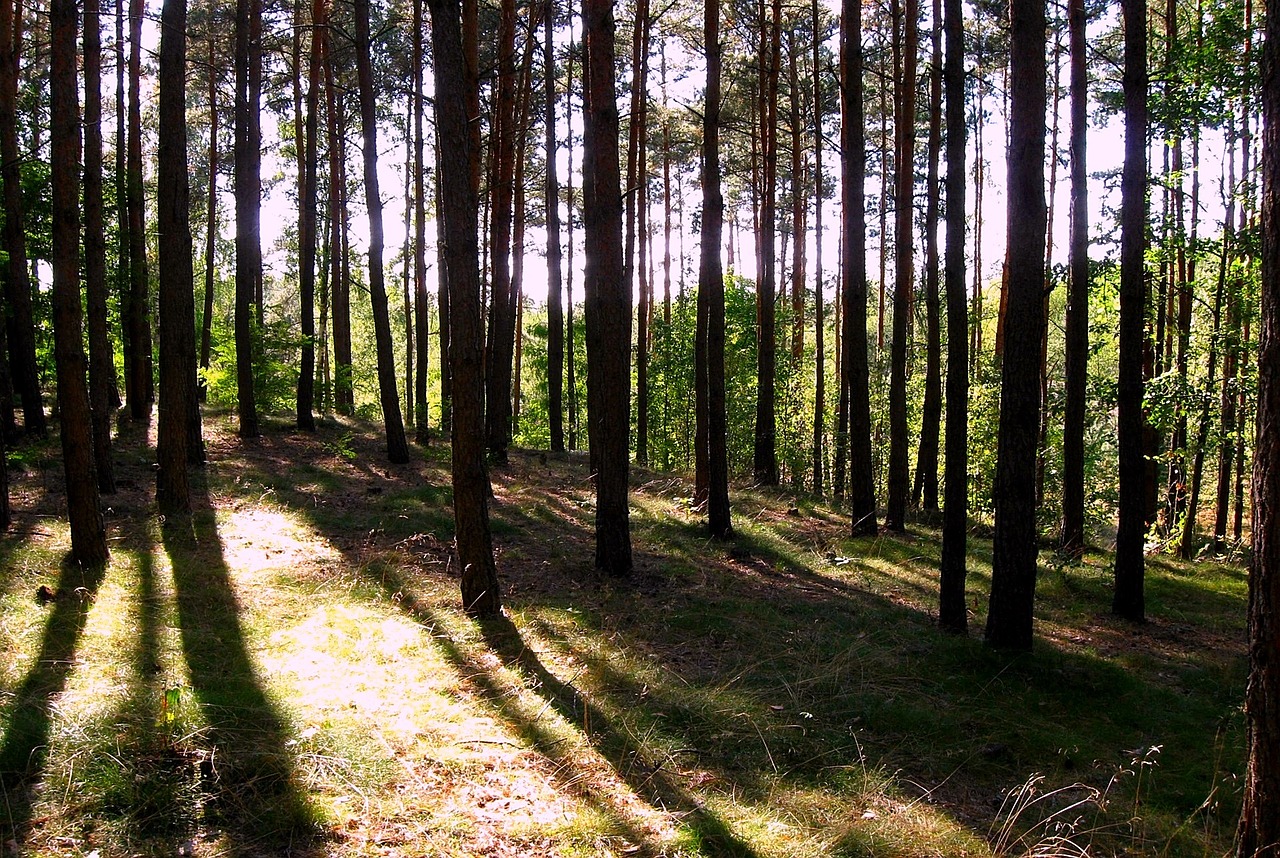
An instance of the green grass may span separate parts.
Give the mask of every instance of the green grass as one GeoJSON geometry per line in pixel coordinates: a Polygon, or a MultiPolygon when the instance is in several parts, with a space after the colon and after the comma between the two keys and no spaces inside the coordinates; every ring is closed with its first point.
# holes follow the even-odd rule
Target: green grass
{"type": "MultiPolygon", "coordinates": [[[[137,489],[112,500],[113,561],[98,573],[60,566],[68,541],[55,498],[33,471],[19,480],[34,499],[0,546],[0,672],[0,832],[31,854],[273,854],[305,846],[308,855],[486,855],[843,856],[1024,855],[1064,834],[1091,854],[1221,855],[1231,843],[1242,754],[1244,570],[1229,564],[1152,558],[1148,571],[1149,624],[1135,628],[1109,617],[1109,556],[1093,551],[1080,564],[1041,554],[1035,650],[1021,656],[990,652],[981,642],[991,545],[974,538],[969,566],[970,636],[944,635],[934,624],[939,534],[921,525],[904,535],[848,539],[845,516],[818,499],[735,491],[735,539],[706,539],[678,478],[638,472],[631,514],[638,568],[628,582],[602,579],[591,570],[592,510],[583,461],[513,452],[511,465],[494,470],[493,526],[508,616],[477,624],[457,608],[447,461],[436,449],[403,468],[386,466],[375,426],[324,420],[315,438],[275,426],[259,445],[217,436],[195,515],[156,522],[147,471],[127,474],[137,489]],[[32,598],[41,583],[60,592],[48,606],[32,598]]],[[[151,461],[145,451],[123,451],[127,463],[151,461]]]]}

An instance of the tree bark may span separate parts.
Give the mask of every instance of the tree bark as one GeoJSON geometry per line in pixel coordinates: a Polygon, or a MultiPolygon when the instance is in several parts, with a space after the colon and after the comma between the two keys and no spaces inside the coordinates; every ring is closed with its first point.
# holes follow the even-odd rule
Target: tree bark
{"type": "Polygon", "coordinates": [[[760,215],[757,239],[759,251],[759,274],[757,290],[757,392],[753,468],[756,482],[769,487],[780,482],[777,455],[776,398],[776,262],[775,257],[776,221],[777,127],[778,88],[780,59],[781,0],[773,0],[770,22],[761,21],[761,194],[760,215]],[[768,38],[768,48],[763,47],[766,33],[768,38]]]}
{"type": "Polygon", "coordinates": [[[1144,322],[1147,290],[1144,275],[1144,255],[1146,243],[1146,133],[1147,129],[1146,10],[1143,0],[1122,0],[1125,47],[1124,77],[1125,123],[1125,159],[1122,180],[1121,226],[1121,265],[1118,398],[1119,458],[1119,517],[1115,553],[1115,587],[1112,612],[1129,620],[1140,621],[1144,618],[1144,546],[1147,527],[1146,464],[1144,453],[1145,416],[1143,410],[1144,322]]]}
{"type": "MultiPolygon", "coordinates": [[[[209,165],[209,183],[205,245],[203,311],[201,321],[200,355],[199,360],[201,369],[207,371],[210,366],[212,342],[212,320],[214,309],[214,288],[216,268],[216,244],[218,233],[218,204],[219,136],[218,76],[214,71],[217,67],[215,51],[217,40],[217,26],[214,16],[210,15],[207,36],[208,48],[209,84],[208,95],[210,128],[208,153],[209,165]]],[[[201,381],[198,394],[201,402],[205,401],[207,394],[206,385],[201,381]]]]}
{"type": "Polygon", "coordinates": [[[324,58],[328,48],[328,10],[325,0],[311,0],[311,38],[308,73],[308,89],[305,100],[303,152],[300,157],[303,171],[300,229],[299,276],[302,345],[297,392],[296,411],[297,426],[307,431],[314,431],[315,321],[314,313],[316,264],[318,240],[317,192],[318,178],[318,126],[319,96],[322,83],[324,58]]]}
{"type": "Polygon", "coordinates": [[[424,0],[413,0],[413,54],[414,62],[412,103],[413,119],[413,217],[414,223],[413,248],[413,324],[416,329],[416,352],[417,372],[415,382],[415,411],[414,416],[415,438],[419,444],[425,445],[430,441],[428,391],[428,372],[430,361],[429,322],[429,295],[426,279],[426,177],[424,159],[424,80],[423,69],[425,65],[424,32],[424,0]]]}
{"type": "Polygon", "coordinates": [[[1258,398],[1256,446],[1252,472],[1253,527],[1249,582],[1248,632],[1250,669],[1245,702],[1248,750],[1241,815],[1236,836],[1236,857],[1241,858],[1274,858],[1280,854],[1280,627],[1280,498],[1280,63],[1275,49],[1280,42],[1280,15],[1266,15],[1262,68],[1262,109],[1263,113],[1261,161],[1262,195],[1262,283],[1258,362],[1258,398]]]}
{"type": "Polygon", "coordinates": [[[84,265],[89,354],[89,375],[93,441],[98,487],[100,494],[110,494],[116,491],[112,458],[111,426],[114,409],[110,397],[116,383],[113,349],[109,333],[103,183],[103,142],[102,127],[100,0],[85,0],[84,9],[84,172],[83,187],[85,232],[84,265]]]}
{"type": "Polygon", "coordinates": [[[401,464],[409,462],[409,453],[397,389],[395,362],[383,263],[384,235],[382,205],[377,168],[377,141],[376,94],[373,83],[369,17],[369,0],[355,0],[355,24],[357,67],[363,140],[364,181],[370,233],[368,254],[369,288],[375,332],[380,399],[383,414],[389,462],[401,464]]]}
{"type": "Polygon", "coordinates": [[[440,142],[436,154],[442,201],[441,214],[449,270],[451,347],[450,354],[453,381],[452,466],[456,549],[459,561],[463,607],[472,616],[491,617],[500,615],[501,602],[487,509],[490,486],[484,458],[484,396],[482,311],[480,293],[478,233],[478,197],[471,181],[472,145],[468,94],[479,87],[464,58],[460,8],[457,0],[427,0],[431,12],[436,90],[436,119],[440,142]]]}
{"type": "Polygon", "coordinates": [[[940,575],[939,626],[960,634],[967,630],[967,608],[965,597],[967,549],[968,465],[968,406],[969,368],[968,307],[965,272],[965,167],[966,147],[963,0],[944,0],[946,54],[945,67],[947,147],[945,281],[948,321],[945,452],[946,468],[940,575]]]}
{"type": "Polygon", "coordinates": [[[237,0],[236,6],[235,187],[236,211],[236,240],[235,326],[238,430],[241,437],[252,438],[260,434],[255,393],[254,340],[254,306],[257,282],[261,275],[260,215],[261,205],[260,159],[261,139],[258,117],[261,74],[261,0],[237,0]]]}
{"type": "Polygon", "coordinates": [[[584,130],[584,220],[587,247],[585,275],[588,364],[588,401],[592,448],[598,448],[596,482],[597,497],[595,566],[613,576],[629,575],[632,565],[628,507],[629,361],[631,317],[630,289],[623,276],[622,205],[618,159],[618,117],[614,73],[614,25],[612,0],[584,0],[582,13],[586,40],[584,130]]]}
{"type": "Polygon", "coordinates": [[[914,164],[917,55],[918,51],[918,0],[906,0],[903,11],[902,75],[895,104],[895,283],[893,297],[893,337],[891,350],[890,409],[890,442],[885,527],[895,530],[904,530],[909,489],[909,448],[906,393],[907,354],[914,281],[914,164]]]}
{"type": "Polygon", "coordinates": [[[187,168],[186,97],[186,0],[165,0],[162,9],[159,84],[159,132],[157,206],[159,241],[159,336],[161,349],[158,430],[157,508],[165,515],[190,512],[190,489],[188,471],[189,414],[196,405],[196,355],[194,333],[193,247],[190,226],[189,184],[187,168]]]}
{"type": "Polygon", "coordinates": [[[722,60],[719,32],[719,0],[712,0],[704,5],[704,41],[707,63],[706,102],[703,115],[702,164],[703,205],[699,273],[699,318],[705,293],[704,359],[705,371],[707,494],[709,532],[713,537],[726,538],[732,533],[731,512],[728,492],[726,391],[725,386],[725,295],[720,250],[723,228],[723,201],[720,182],[719,139],[721,120],[721,82],[722,60]]]}
{"type": "Polygon", "coordinates": [[[546,0],[543,67],[544,71],[544,116],[546,172],[545,200],[548,240],[547,257],[548,296],[547,301],[548,323],[548,410],[550,449],[554,452],[563,452],[565,448],[564,429],[564,313],[562,299],[562,254],[560,241],[559,186],[556,159],[557,153],[555,60],[553,39],[555,27],[556,7],[555,0],[546,0]]]}
{"type": "Polygon", "coordinates": [[[1046,79],[1045,55],[1046,23],[1044,0],[1013,0],[1011,7],[1011,97],[1008,172],[1008,315],[1005,328],[1006,353],[1003,361],[995,497],[995,527],[990,604],[985,636],[989,646],[1024,650],[1031,649],[1037,556],[1035,493],[1035,465],[1040,416],[1039,355],[1045,321],[1042,301],[1046,215],[1044,176],[1046,79]]]}
{"type": "Polygon", "coordinates": [[[854,536],[874,534],[877,528],[875,503],[866,326],[868,292],[866,275],[865,220],[864,206],[866,161],[863,103],[863,70],[861,4],[856,0],[842,0],[841,61],[843,79],[841,140],[843,257],[841,289],[843,305],[842,383],[848,403],[848,436],[850,459],[850,481],[849,499],[852,512],[852,532],[854,536]]]}
{"type": "Polygon", "coordinates": [[[940,426],[942,409],[941,390],[941,361],[938,229],[940,151],[942,144],[942,21],[941,0],[933,0],[932,60],[930,74],[930,109],[926,211],[924,224],[925,238],[926,371],[921,434],[912,493],[912,505],[929,512],[938,512],[938,463],[940,426]]]}
{"type": "Polygon", "coordinates": [[[101,566],[109,556],[95,470],[91,412],[86,377],[88,366],[83,346],[79,281],[79,223],[81,138],[76,67],[77,13],[75,0],[52,0],[50,7],[51,47],[50,97],[53,295],[55,350],[61,427],[60,431],[70,525],[72,561],[83,566],[101,566]]]}
{"type": "Polygon", "coordinates": [[[815,392],[813,422],[812,471],[812,492],[820,497],[824,491],[826,384],[826,369],[823,266],[823,202],[824,196],[822,151],[823,137],[823,121],[820,24],[818,0],[813,0],[811,7],[811,24],[814,36],[812,62],[813,86],[813,122],[815,173],[814,188],[815,210],[815,262],[814,285],[815,347],[815,392]]]}
{"type": "Polygon", "coordinates": [[[141,98],[140,93],[142,38],[142,22],[145,11],[145,0],[130,0],[130,51],[128,64],[129,94],[126,191],[129,243],[129,287],[126,314],[133,344],[132,363],[127,370],[132,376],[133,382],[129,399],[131,414],[135,419],[150,415],[150,408],[155,399],[154,391],[151,324],[149,312],[150,308],[141,133],[141,98]]]}
{"type": "Polygon", "coordinates": [[[1071,129],[1070,133],[1071,207],[1068,289],[1065,325],[1065,410],[1063,428],[1063,471],[1062,484],[1063,510],[1061,544],[1063,552],[1074,557],[1082,556],[1085,548],[1085,460],[1084,437],[1087,402],[1089,296],[1090,276],[1089,271],[1087,141],[1088,117],[1086,15],[1084,0],[1068,0],[1068,21],[1070,51],[1071,129]]]}

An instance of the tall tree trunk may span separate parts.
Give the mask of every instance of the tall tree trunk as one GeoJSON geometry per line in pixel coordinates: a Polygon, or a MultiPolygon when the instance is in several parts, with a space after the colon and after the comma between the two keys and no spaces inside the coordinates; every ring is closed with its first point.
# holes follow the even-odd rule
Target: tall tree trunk
{"type": "MultiPolygon", "coordinates": [[[[451,293],[448,274],[448,252],[442,233],[437,234],[438,273],[437,292],[438,337],[440,376],[440,425],[442,434],[452,432],[452,362],[450,357],[451,339],[451,293]]],[[[438,212],[443,208],[443,190],[437,154],[437,166],[435,186],[438,212]]],[[[436,137],[436,149],[441,145],[437,126],[436,137]]]]}
{"type": "Polygon", "coordinates": [[[452,335],[450,354],[453,381],[452,468],[456,550],[458,555],[464,609],[473,616],[498,616],[502,608],[488,518],[489,481],[484,458],[484,398],[482,310],[480,296],[477,193],[471,182],[472,145],[469,93],[479,88],[464,57],[460,9],[457,0],[430,0],[436,88],[436,120],[441,145],[436,147],[442,199],[441,214],[448,265],[450,328],[452,335]]]}
{"type": "Polygon", "coordinates": [[[45,433],[45,419],[39,384],[32,304],[32,295],[26,247],[25,216],[22,197],[21,176],[22,159],[18,148],[17,105],[21,16],[15,8],[15,0],[0,0],[0,173],[4,186],[4,242],[8,257],[8,269],[4,284],[8,316],[7,337],[10,348],[10,368],[15,390],[22,400],[25,430],[30,434],[41,438],[45,433]]]}
{"type": "Polygon", "coordinates": [[[1063,428],[1063,510],[1061,544],[1063,552],[1074,557],[1082,556],[1085,548],[1085,455],[1084,436],[1087,402],[1089,299],[1089,270],[1087,142],[1088,118],[1086,15],[1084,0],[1068,0],[1068,19],[1070,53],[1071,129],[1070,133],[1071,207],[1068,287],[1065,326],[1065,410],[1063,428]]]}
{"type": "Polygon", "coordinates": [[[159,246],[158,328],[161,349],[158,430],[157,508],[165,515],[190,512],[190,489],[187,469],[191,410],[196,407],[196,355],[194,325],[193,247],[190,226],[189,183],[187,168],[186,97],[186,0],[163,0],[159,80],[159,132],[157,206],[159,246]]]}
{"type": "Polygon", "coordinates": [[[547,231],[548,325],[548,410],[550,449],[554,452],[563,452],[565,448],[564,429],[564,315],[562,299],[562,254],[560,241],[559,188],[556,159],[558,148],[556,132],[556,70],[553,39],[556,15],[556,0],[547,0],[544,15],[544,116],[546,175],[545,198],[547,231]]]}
{"type": "Polygon", "coordinates": [[[489,236],[491,264],[489,321],[486,361],[486,433],[488,453],[493,462],[505,463],[511,438],[512,363],[514,346],[514,305],[511,298],[511,237],[517,126],[517,91],[518,81],[515,54],[516,8],[515,0],[502,0],[497,44],[498,61],[493,114],[492,151],[494,162],[489,236]]]}
{"type": "Polygon", "coordinates": [[[1252,480],[1253,528],[1249,583],[1248,631],[1250,668],[1245,701],[1248,752],[1241,814],[1236,839],[1237,858],[1274,858],[1280,854],[1280,631],[1280,538],[1280,371],[1280,108],[1280,66],[1275,48],[1280,44],[1280,16],[1268,14],[1262,62],[1262,140],[1261,159],[1262,195],[1262,286],[1258,362],[1258,404],[1252,480]]]}
{"type": "Polygon", "coordinates": [[[1044,0],[1013,0],[1011,7],[1011,80],[1010,141],[1008,165],[1008,316],[1005,329],[1006,358],[1003,362],[995,498],[995,526],[990,603],[985,640],[994,647],[1030,650],[1037,558],[1035,491],[1035,466],[1039,419],[1039,351],[1045,323],[1042,300],[1046,214],[1044,177],[1046,78],[1045,56],[1046,22],[1044,0]]]}
{"type": "Polygon", "coordinates": [[[254,346],[254,304],[258,280],[261,276],[260,213],[261,206],[259,102],[256,98],[261,77],[261,0],[236,0],[235,190],[236,206],[236,251],[235,328],[237,380],[237,410],[241,437],[251,438],[259,435],[255,389],[254,346]]]}
{"type": "Polygon", "coordinates": [[[719,0],[711,0],[704,5],[704,41],[707,58],[706,101],[703,114],[702,167],[703,202],[699,273],[699,318],[706,317],[701,334],[705,352],[699,355],[705,367],[706,392],[701,398],[705,400],[708,526],[712,537],[727,538],[731,532],[731,511],[728,493],[727,422],[725,379],[725,295],[720,253],[723,225],[723,200],[720,181],[719,138],[721,119],[721,83],[722,57],[719,36],[719,0]]]}
{"type": "MultiPolygon", "coordinates": [[[[573,263],[574,229],[573,145],[568,145],[567,149],[568,167],[566,176],[567,250],[566,304],[566,383],[568,391],[568,449],[577,449],[578,431],[578,404],[574,339],[573,263]]],[[[568,125],[572,129],[573,93],[574,47],[572,43],[572,14],[570,20],[570,41],[566,77],[566,109],[568,125]]]]}
{"type": "Polygon", "coordinates": [[[776,227],[777,123],[778,89],[780,59],[781,1],[773,0],[769,23],[761,22],[761,159],[762,163],[760,219],[757,238],[760,264],[757,295],[757,391],[753,469],[756,482],[763,485],[776,485],[779,481],[776,441],[776,270],[775,249],[776,227]],[[763,48],[767,32],[768,48],[763,48]]]}
{"type": "MultiPolygon", "coordinates": [[[[803,136],[800,83],[798,67],[800,50],[793,30],[789,35],[788,75],[791,134],[791,158],[792,224],[793,248],[791,278],[791,311],[792,315],[791,356],[793,370],[797,369],[803,353],[805,321],[805,265],[807,199],[804,187],[806,163],[802,140],[803,136]]],[[[817,75],[816,66],[812,74],[817,75]]]]}
{"type": "Polygon", "coordinates": [[[133,375],[133,395],[129,397],[131,413],[136,419],[148,415],[155,399],[154,392],[148,268],[145,224],[141,124],[141,99],[140,92],[142,40],[142,20],[145,13],[145,0],[130,0],[129,110],[128,123],[126,193],[129,240],[130,280],[127,316],[134,345],[132,365],[126,370],[133,375]]]}
{"type": "Polygon", "coordinates": [[[966,147],[963,0],[944,0],[946,55],[945,66],[947,148],[945,282],[947,301],[948,354],[947,358],[944,514],[940,563],[939,626],[958,634],[967,630],[967,608],[965,594],[967,549],[968,463],[968,406],[969,370],[968,307],[965,272],[965,167],[966,147]]]}
{"type": "Polygon", "coordinates": [[[109,557],[95,469],[91,411],[87,383],[87,362],[83,347],[79,279],[79,176],[81,151],[80,120],[76,67],[77,13],[75,0],[52,0],[50,7],[51,45],[50,97],[53,293],[55,350],[61,440],[71,538],[71,561],[84,566],[101,566],[109,557]]]}
{"type": "MultiPolygon", "coordinates": [[[[342,90],[338,88],[332,112],[336,125],[331,133],[337,147],[331,151],[332,186],[336,201],[335,226],[337,237],[335,244],[334,272],[331,288],[331,305],[334,375],[334,396],[336,408],[339,414],[350,415],[354,413],[354,390],[351,323],[350,318],[350,291],[349,198],[346,168],[347,160],[347,131],[345,98],[342,90]]],[[[332,87],[334,71],[331,61],[326,85],[332,87]]]]}
{"type": "Polygon", "coordinates": [[[630,574],[632,564],[628,506],[629,349],[631,340],[631,291],[623,276],[622,205],[618,159],[618,116],[614,74],[614,25],[612,0],[584,0],[582,12],[586,45],[584,131],[584,219],[586,231],[586,283],[589,420],[595,430],[590,441],[598,464],[595,566],[613,576],[630,574]]]}
{"type": "Polygon", "coordinates": [[[297,390],[296,409],[297,426],[307,431],[314,431],[315,323],[315,281],[318,238],[317,192],[318,178],[318,125],[319,97],[322,80],[324,59],[328,49],[328,12],[325,0],[311,0],[311,38],[301,160],[303,177],[301,199],[299,274],[302,346],[297,390]]]}
{"type": "Polygon", "coordinates": [[[815,165],[814,195],[815,203],[815,261],[814,284],[815,346],[815,387],[813,425],[812,466],[813,470],[812,489],[815,495],[822,496],[824,489],[823,476],[825,458],[824,435],[826,404],[826,370],[823,265],[822,249],[823,239],[823,201],[824,197],[822,152],[823,128],[820,21],[818,0],[811,0],[811,23],[813,34],[812,54],[814,155],[815,165]]]}
{"type": "Polygon", "coordinates": [[[369,0],[355,0],[355,33],[364,155],[364,181],[369,224],[369,288],[375,332],[380,399],[387,439],[387,451],[390,462],[400,464],[409,462],[409,453],[397,389],[394,351],[385,283],[383,256],[384,240],[383,213],[377,168],[377,141],[376,94],[373,83],[369,17],[369,0]]]}
{"type": "Polygon", "coordinates": [[[842,172],[842,279],[843,325],[841,370],[843,397],[847,397],[850,464],[850,500],[853,536],[874,534],[877,528],[874,484],[866,327],[867,299],[864,196],[865,192],[866,152],[863,109],[863,69],[861,7],[859,0],[843,0],[840,45],[842,88],[841,166],[842,172]]]}
{"type": "MultiPolygon", "coordinates": [[[[209,79],[208,99],[210,124],[208,156],[209,166],[209,182],[204,260],[204,284],[199,363],[200,369],[207,371],[210,367],[212,344],[212,319],[214,311],[216,260],[216,246],[218,234],[218,171],[220,167],[218,138],[219,132],[218,75],[212,71],[217,68],[215,46],[218,40],[216,16],[210,15],[207,34],[209,79]]],[[[207,386],[201,379],[198,394],[201,403],[207,399],[207,386]]]]}
{"type": "MultiPolygon", "coordinates": [[[[628,124],[627,170],[624,200],[624,244],[623,277],[629,291],[636,278],[637,221],[645,215],[639,213],[642,194],[641,187],[647,172],[645,168],[645,141],[646,129],[649,13],[648,0],[636,0],[633,29],[630,116],[628,124]]],[[[647,380],[647,357],[645,340],[648,332],[645,289],[641,284],[637,314],[637,443],[636,460],[638,464],[647,464],[647,380]]],[[[643,282],[644,246],[640,239],[641,277],[643,282]]]]}
{"type": "Polygon", "coordinates": [[[890,443],[885,526],[894,530],[904,530],[909,489],[909,448],[906,393],[908,338],[914,283],[914,254],[913,219],[916,86],[918,43],[918,0],[906,0],[903,10],[903,71],[895,104],[895,283],[893,299],[893,338],[891,351],[890,410],[890,443]]]}
{"type": "Polygon", "coordinates": [[[412,42],[414,63],[412,104],[413,120],[412,136],[413,208],[414,231],[413,244],[413,323],[416,330],[416,357],[417,367],[414,416],[415,438],[419,444],[426,445],[429,441],[428,371],[430,362],[429,333],[429,294],[426,281],[426,178],[424,158],[424,74],[425,59],[424,40],[424,0],[413,0],[413,31],[412,42]]]}
{"type": "MultiPolygon", "coordinates": [[[[125,394],[127,400],[131,382],[131,369],[133,362],[132,332],[128,320],[130,249],[128,230],[128,219],[126,169],[127,136],[126,123],[126,109],[125,10],[124,0],[115,0],[115,43],[116,89],[115,96],[116,124],[114,141],[115,156],[114,160],[115,172],[114,186],[116,197],[115,219],[116,223],[116,262],[113,274],[120,315],[121,346],[124,370],[125,394]]],[[[121,404],[119,385],[113,392],[113,406],[119,408],[121,404]]]]}
{"type": "Polygon", "coordinates": [[[105,228],[104,224],[100,6],[99,0],[85,0],[84,9],[84,172],[83,187],[85,231],[84,265],[89,354],[89,377],[93,443],[99,493],[108,495],[116,491],[112,458],[111,426],[114,410],[110,395],[115,385],[115,369],[113,349],[109,333],[105,228]]]}
{"type": "Polygon", "coordinates": [[[401,252],[402,262],[401,290],[403,331],[405,338],[404,371],[405,397],[403,417],[409,425],[413,425],[417,416],[414,400],[416,391],[414,379],[414,370],[417,354],[415,347],[414,276],[413,259],[414,221],[413,134],[413,99],[411,93],[406,99],[405,127],[404,200],[404,238],[401,252]]]}
{"type": "Polygon", "coordinates": [[[921,433],[912,498],[912,505],[931,512],[938,512],[938,462],[941,413],[941,362],[938,228],[940,151],[942,146],[942,19],[941,0],[933,0],[931,45],[932,57],[930,76],[930,112],[926,212],[924,224],[925,236],[926,371],[921,433]]]}
{"type": "Polygon", "coordinates": [[[1119,418],[1119,518],[1115,554],[1115,589],[1112,612],[1127,619],[1138,621],[1144,618],[1144,544],[1148,521],[1145,486],[1146,468],[1143,438],[1146,426],[1143,404],[1144,323],[1146,299],[1143,259],[1146,245],[1146,134],[1147,130],[1146,9],[1143,0],[1122,0],[1125,46],[1124,78],[1125,118],[1125,160],[1122,181],[1121,225],[1121,266],[1118,398],[1119,418]]]}

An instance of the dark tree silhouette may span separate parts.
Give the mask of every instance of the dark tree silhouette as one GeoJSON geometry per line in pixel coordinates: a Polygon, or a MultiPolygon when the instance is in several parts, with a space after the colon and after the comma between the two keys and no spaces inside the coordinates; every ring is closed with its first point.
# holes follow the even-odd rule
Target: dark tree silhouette
{"type": "Polygon", "coordinates": [[[437,151],[445,247],[448,262],[450,293],[451,360],[453,380],[452,465],[456,547],[461,573],[463,608],[473,616],[497,616],[502,608],[492,544],[487,504],[490,489],[484,454],[484,410],[483,341],[477,230],[478,200],[471,178],[473,139],[468,126],[479,116],[468,116],[469,94],[478,84],[464,58],[461,12],[458,0],[429,0],[436,83],[436,118],[440,144],[437,151]]]}
{"type": "Polygon", "coordinates": [[[235,127],[235,164],[234,187],[236,210],[236,258],[234,332],[236,347],[237,408],[240,436],[250,438],[260,435],[255,392],[253,329],[257,284],[262,275],[260,235],[261,191],[260,172],[261,164],[260,101],[262,68],[261,45],[261,0],[237,0],[235,31],[236,40],[234,121],[235,127]]]}
{"type": "Polygon", "coordinates": [[[610,575],[628,575],[632,567],[628,504],[631,308],[630,286],[623,277],[622,208],[618,151],[619,124],[614,71],[615,55],[615,29],[612,0],[584,0],[582,14],[586,41],[584,131],[584,199],[583,214],[586,237],[585,281],[588,365],[588,402],[593,460],[599,465],[595,476],[597,496],[595,565],[610,575]]]}
{"type": "Polygon", "coordinates": [[[1008,237],[1007,304],[996,476],[992,579],[986,639],[992,646],[1010,649],[1028,649],[1032,646],[1033,611],[1037,564],[1035,469],[1040,417],[1040,352],[1045,322],[1043,304],[1046,210],[1044,173],[1046,76],[1045,48],[1047,31],[1044,0],[1013,0],[1011,5],[1010,138],[1008,165],[1008,237]]]}

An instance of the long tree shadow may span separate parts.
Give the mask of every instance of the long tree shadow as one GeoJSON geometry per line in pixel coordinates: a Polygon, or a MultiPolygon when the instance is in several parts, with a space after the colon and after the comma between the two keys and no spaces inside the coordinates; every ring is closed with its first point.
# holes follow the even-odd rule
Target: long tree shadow
{"type": "Polygon", "coordinates": [[[76,654],[94,598],[105,575],[105,566],[82,567],[68,558],[63,563],[38,655],[10,706],[8,725],[0,751],[0,788],[4,796],[3,816],[0,820],[0,837],[21,844],[29,836],[34,792],[44,774],[56,698],[65,689],[76,664],[76,654]]]}
{"type": "Polygon", "coordinates": [[[182,646],[195,696],[208,729],[203,739],[209,756],[199,765],[206,799],[206,824],[222,829],[240,855],[264,848],[279,850],[304,847],[318,835],[317,819],[295,779],[295,770],[286,743],[290,731],[264,689],[247,648],[237,599],[202,475],[193,478],[193,514],[173,517],[162,526],[161,537],[173,569],[182,646]]]}

